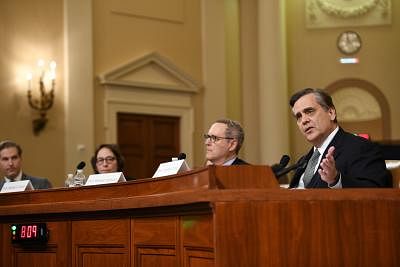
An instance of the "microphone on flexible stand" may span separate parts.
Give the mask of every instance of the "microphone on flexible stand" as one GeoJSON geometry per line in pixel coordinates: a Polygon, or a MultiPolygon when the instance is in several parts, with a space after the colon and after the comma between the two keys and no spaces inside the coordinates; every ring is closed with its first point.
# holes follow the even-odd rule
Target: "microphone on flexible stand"
{"type": "Polygon", "coordinates": [[[286,167],[290,160],[290,157],[287,155],[283,155],[281,158],[279,163],[278,164],[274,164],[270,167],[276,176],[276,173],[280,171],[284,168],[286,167]]]}
{"type": "MultiPolygon", "coordinates": [[[[87,164],[83,161],[82,161],[77,165],[76,170],[83,170],[83,169],[86,165],[87,164]]],[[[76,172],[77,174],[77,171],[76,172]]]]}
{"type": "Polygon", "coordinates": [[[281,170],[276,172],[275,175],[278,178],[288,173],[293,170],[300,168],[305,168],[307,164],[308,160],[307,160],[306,156],[303,156],[303,157],[299,159],[299,161],[295,164],[286,168],[282,169],[281,170]]]}
{"type": "Polygon", "coordinates": [[[86,180],[86,178],[83,172],[83,169],[86,165],[87,164],[83,161],[82,161],[76,166],[76,170],[74,175],[67,179],[66,183],[67,187],[75,187],[82,186],[85,184],[86,180]]]}

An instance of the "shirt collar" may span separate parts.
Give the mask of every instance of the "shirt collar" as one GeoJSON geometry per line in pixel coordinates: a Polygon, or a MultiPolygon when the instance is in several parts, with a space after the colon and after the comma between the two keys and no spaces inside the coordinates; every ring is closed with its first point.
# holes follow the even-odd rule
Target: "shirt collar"
{"type": "Polygon", "coordinates": [[[12,179],[5,177],[4,178],[6,182],[17,181],[21,181],[22,179],[22,170],[20,170],[19,174],[13,179],[12,179]]]}
{"type": "Polygon", "coordinates": [[[338,125],[328,136],[324,141],[322,144],[319,148],[315,147],[314,146],[314,150],[317,148],[321,156],[322,155],[323,155],[326,149],[331,142],[338,131],[339,129],[338,125]]]}
{"type": "Polygon", "coordinates": [[[232,164],[236,159],[238,157],[234,157],[234,158],[229,160],[225,162],[224,162],[223,166],[228,166],[232,165],[232,164]]]}

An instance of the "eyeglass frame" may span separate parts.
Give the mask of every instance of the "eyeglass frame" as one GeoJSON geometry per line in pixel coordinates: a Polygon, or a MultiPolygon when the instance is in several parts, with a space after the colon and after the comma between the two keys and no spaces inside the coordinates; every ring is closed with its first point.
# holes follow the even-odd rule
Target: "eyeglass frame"
{"type": "Polygon", "coordinates": [[[116,159],[117,158],[112,156],[108,156],[104,158],[96,158],[96,163],[97,165],[101,165],[104,164],[105,161],[108,165],[109,164],[115,161],[116,159]]]}
{"type": "Polygon", "coordinates": [[[215,143],[219,141],[224,139],[229,140],[233,140],[236,138],[232,137],[222,137],[213,135],[205,134],[203,135],[204,141],[207,141],[209,138],[212,143],[215,143]]]}

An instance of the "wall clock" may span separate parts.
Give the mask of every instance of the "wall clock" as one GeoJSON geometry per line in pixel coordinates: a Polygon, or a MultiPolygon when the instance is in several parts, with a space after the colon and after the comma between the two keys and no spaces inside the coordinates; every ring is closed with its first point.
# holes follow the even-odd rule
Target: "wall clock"
{"type": "Polygon", "coordinates": [[[340,34],[337,39],[337,46],[340,52],[346,55],[351,55],[357,53],[361,49],[362,45],[361,38],[360,36],[357,32],[353,31],[345,31],[340,34]]]}

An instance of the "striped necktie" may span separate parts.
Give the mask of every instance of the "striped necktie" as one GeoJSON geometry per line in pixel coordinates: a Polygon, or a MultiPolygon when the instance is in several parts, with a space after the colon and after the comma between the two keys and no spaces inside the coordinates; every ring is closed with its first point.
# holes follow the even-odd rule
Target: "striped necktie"
{"type": "Polygon", "coordinates": [[[315,150],[307,164],[306,169],[304,173],[303,180],[305,188],[309,183],[314,175],[315,168],[319,158],[320,154],[317,148],[315,150]]]}

